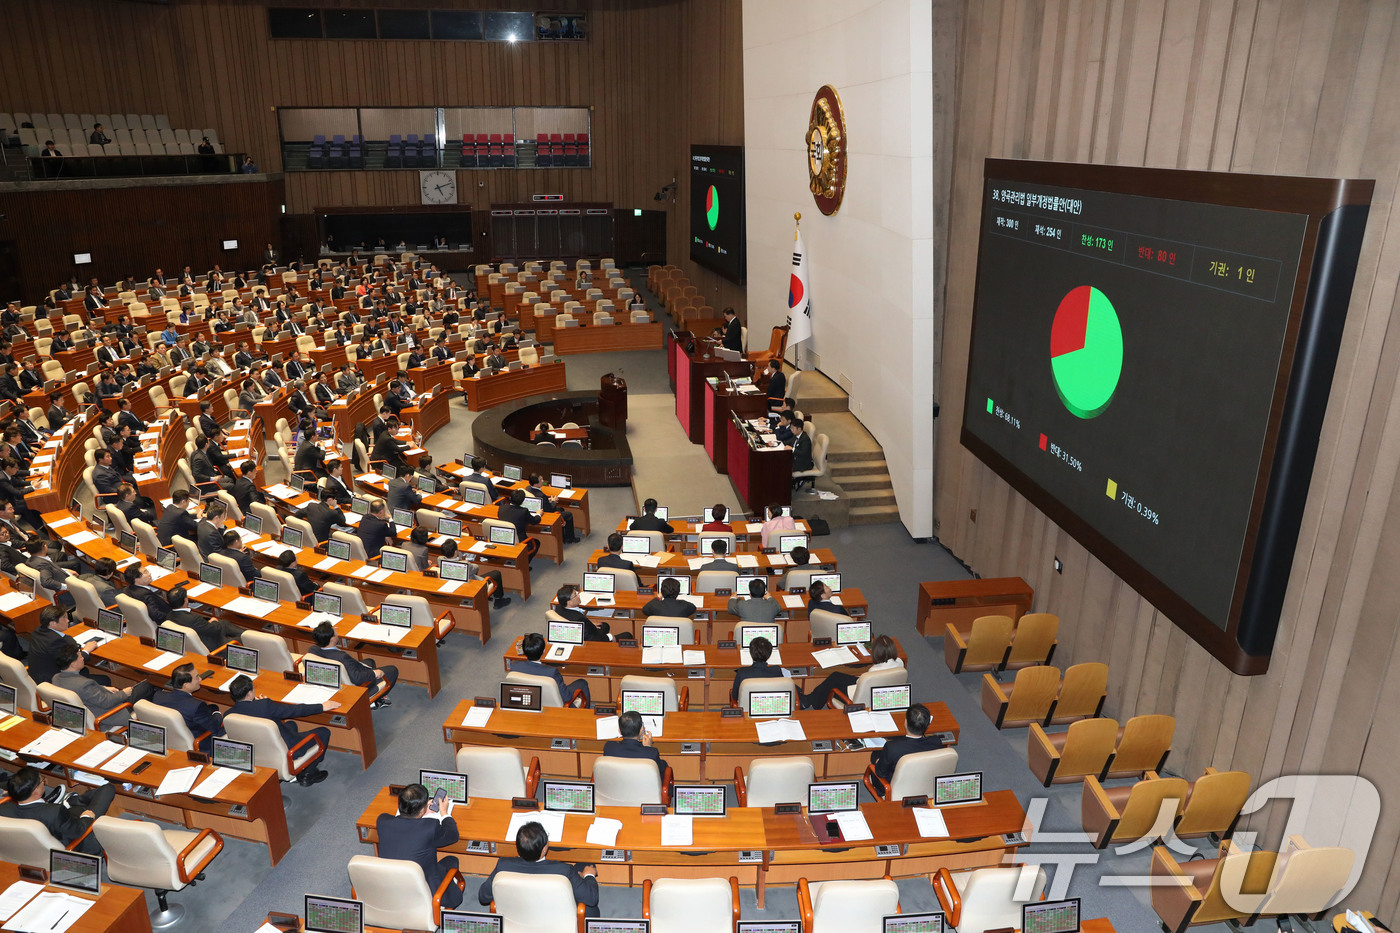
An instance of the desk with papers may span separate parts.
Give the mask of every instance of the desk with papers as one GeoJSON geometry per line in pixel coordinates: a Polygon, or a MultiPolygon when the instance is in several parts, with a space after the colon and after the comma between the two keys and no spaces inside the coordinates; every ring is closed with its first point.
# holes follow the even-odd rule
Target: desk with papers
{"type": "Polygon", "coordinates": [[[104,883],[98,896],[78,894],[53,886],[20,880],[18,864],[0,861],[0,929],[22,933],[33,931],[45,933],[149,933],[152,929],[142,889],[104,883]]]}

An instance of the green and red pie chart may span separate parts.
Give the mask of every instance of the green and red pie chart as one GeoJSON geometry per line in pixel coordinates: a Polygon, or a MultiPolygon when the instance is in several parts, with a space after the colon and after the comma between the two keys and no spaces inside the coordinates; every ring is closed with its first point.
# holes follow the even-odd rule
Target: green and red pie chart
{"type": "Polygon", "coordinates": [[[719,196],[716,186],[712,185],[707,188],[705,205],[706,219],[709,227],[712,231],[716,228],[719,217],[719,196]]]}
{"type": "Polygon", "coordinates": [[[1052,323],[1050,345],[1051,368],[1056,389],[1061,401],[1070,412],[1081,419],[1090,419],[1102,414],[1113,400],[1122,372],[1124,348],[1121,324],[1114,308],[1107,296],[1095,286],[1081,285],[1068,292],[1060,302],[1052,323]]]}

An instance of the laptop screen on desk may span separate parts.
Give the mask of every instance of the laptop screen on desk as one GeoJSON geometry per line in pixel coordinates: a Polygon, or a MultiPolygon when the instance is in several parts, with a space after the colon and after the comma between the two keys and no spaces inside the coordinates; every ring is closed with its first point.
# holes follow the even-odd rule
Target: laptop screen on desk
{"type": "Polygon", "coordinates": [[[503,477],[514,482],[523,479],[523,472],[521,467],[517,465],[503,464],[501,473],[503,477]]]}
{"type": "Polygon", "coordinates": [[[589,782],[577,782],[543,781],[544,795],[544,808],[548,810],[583,813],[593,813],[595,809],[594,796],[594,785],[589,782]]]}
{"type": "Polygon", "coordinates": [[[437,531],[438,534],[453,538],[458,538],[462,536],[462,522],[458,519],[443,517],[438,520],[437,531]]]}
{"type": "Polygon", "coordinates": [[[100,894],[101,857],[65,850],[50,850],[50,883],[55,886],[85,893],[100,894]]]}
{"type": "Polygon", "coordinates": [[[833,593],[840,593],[842,588],[840,572],[812,574],[809,579],[809,585],[819,582],[825,584],[829,591],[833,593]]]}
{"type": "Polygon", "coordinates": [[[651,542],[647,536],[641,535],[624,535],[621,550],[622,554],[649,554],[651,542]]]}
{"type": "Polygon", "coordinates": [[[586,918],[584,933],[650,933],[650,921],[645,919],[589,918],[586,918]]]}
{"type": "Polygon", "coordinates": [[[676,580],[680,588],[679,595],[686,596],[691,594],[691,586],[692,580],[689,575],[677,574],[658,573],[658,582],[657,591],[659,592],[661,583],[667,579],[672,579],[676,580]]]}
{"type": "Polygon", "coordinates": [[[781,691],[750,691],[749,696],[749,704],[748,713],[751,718],[782,717],[790,716],[793,711],[793,697],[791,692],[783,690],[781,691]]]}
{"type": "Polygon", "coordinates": [[[430,770],[420,770],[420,782],[427,790],[430,797],[435,795],[440,788],[445,790],[447,798],[455,803],[464,804],[468,803],[468,775],[461,773],[430,770]]]}
{"type": "Polygon", "coordinates": [[[250,743],[241,742],[217,737],[212,739],[212,764],[217,767],[224,767],[252,774],[255,764],[254,746],[250,743]]]}
{"type": "Polygon", "coordinates": [[[259,652],[255,649],[229,643],[224,650],[226,664],[230,669],[253,676],[257,674],[259,669],[258,664],[259,652]]]}
{"type": "Polygon", "coordinates": [[[934,806],[946,806],[981,802],[983,797],[982,784],[983,772],[969,772],[943,776],[935,778],[934,793],[934,806]]]}
{"type": "Polygon", "coordinates": [[[299,549],[303,547],[303,535],[301,531],[297,529],[284,526],[282,530],[281,541],[286,546],[299,549]]]}
{"type": "Polygon", "coordinates": [[[858,809],[858,782],[820,782],[808,784],[808,810],[812,813],[850,811],[858,809]]]}
{"type": "Polygon", "coordinates": [[[909,708],[911,701],[912,684],[903,684],[872,687],[870,693],[870,709],[875,712],[886,711],[903,711],[909,708]]]}
{"type": "Polygon", "coordinates": [[[538,711],[542,710],[542,687],[533,684],[502,683],[500,687],[500,707],[505,710],[538,711]]]}
{"type": "Polygon", "coordinates": [[[83,736],[86,732],[86,711],[85,707],[67,703],[54,699],[50,704],[54,727],[67,730],[83,736]]]}
{"type": "Polygon", "coordinates": [[[528,496],[522,502],[522,506],[536,518],[540,517],[543,511],[543,503],[541,500],[528,496]]]}
{"type": "Polygon", "coordinates": [[[162,757],[166,754],[166,736],[164,727],[133,720],[129,723],[127,734],[129,746],[162,757]]]}
{"type": "Polygon", "coordinates": [[[634,711],[645,716],[663,716],[665,712],[665,695],[664,691],[638,690],[623,690],[620,694],[620,712],[634,711]]]}
{"type": "Polygon", "coordinates": [[[122,636],[124,622],[122,614],[118,611],[100,608],[97,613],[96,623],[100,631],[116,636],[122,636]]]}
{"type": "Polygon", "coordinates": [[[550,478],[550,485],[555,488],[568,489],[572,489],[572,478],[569,474],[555,473],[551,473],[550,478]]]}
{"type": "Polygon", "coordinates": [[[414,515],[412,511],[407,509],[397,508],[391,512],[391,519],[395,524],[411,528],[414,523],[414,515]]]}
{"type": "Polygon", "coordinates": [[[137,536],[133,533],[129,532],[121,532],[119,536],[119,545],[122,550],[132,554],[139,553],[137,536]]]}
{"type": "Polygon", "coordinates": [[[926,913],[890,915],[883,917],[882,933],[943,933],[944,927],[944,915],[940,912],[924,912],[926,913]]]}
{"type": "Polygon", "coordinates": [[[497,915],[444,910],[441,914],[441,933],[503,933],[503,916],[497,915]]]}
{"type": "Polygon", "coordinates": [[[0,684],[0,711],[9,714],[14,714],[16,709],[17,692],[15,688],[4,684],[0,684]]]}
{"type": "Polygon", "coordinates": [[[263,527],[263,519],[259,516],[250,514],[244,516],[244,527],[254,534],[262,535],[263,527]]]}
{"type": "Polygon", "coordinates": [[[320,613],[336,615],[341,615],[341,599],[339,595],[325,593],[317,591],[313,596],[313,611],[320,613]]]}
{"type": "Polygon", "coordinates": [[[749,647],[754,638],[762,637],[768,640],[771,645],[777,645],[781,643],[781,628],[777,625],[755,624],[744,624],[735,630],[742,633],[741,647],[749,647]]]}
{"type": "Polygon", "coordinates": [[[778,549],[780,553],[790,553],[795,547],[808,547],[808,536],[804,534],[786,534],[779,536],[778,543],[778,549]]]}
{"type": "Polygon", "coordinates": [[[584,640],[584,623],[580,621],[549,619],[547,623],[547,641],[551,643],[581,645],[584,640]]]}
{"type": "Polygon", "coordinates": [[[800,921],[794,920],[790,921],[741,921],[736,925],[735,933],[802,933],[800,921]]]}
{"type": "Polygon", "coordinates": [[[338,664],[316,661],[308,658],[303,661],[306,682],[313,685],[339,689],[340,685],[341,668],[338,664]]]}
{"type": "Polygon", "coordinates": [[[443,559],[438,562],[438,569],[441,580],[463,582],[470,579],[470,564],[465,561],[443,559]]]}
{"type": "Polygon", "coordinates": [[[871,638],[871,625],[869,621],[858,620],[847,622],[838,622],[836,626],[836,644],[843,646],[867,643],[871,638]]]}
{"type": "Polygon", "coordinates": [[[726,812],[725,787],[710,785],[673,785],[674,814],[679,815],[723,817],[726,812]]]}
{"type": "Polygon", "coordinates": [[[163,569],[168,570],[173,570],[177,569],[178,563],[178,555],[172,548],[162,547],[158,551],[156,557],[157,565],[163,569]]]}
{"type": "Polygon", "coordinates": [[[361,901],[306,894],[305,899],[305,933],[363,933],[363,905],[361,901]]]}
{"type": "Polygon", "coordinates": [[[680,630],[678,626],[668,625],[642,625],[641,630],[641,637],[642,647],[655,647],[674,646],[680,644],[680,630]]]}
{"type": "Polygon", "coordinates": [[[184,633],[163,626],[156,629],[156,645],[160,650],[178,654],[184,654],[185,642],[185,637],[184,633]]]}
{"type": "Polygon", "coordinates": [[[251,581],[251,587],[252,595],[258,599],[270,602],[279,602],[280,594],[280,586],[278,582],[267,579],[258,578],[251,581]]]}
{"type": "Polygon", "coordinates": [[[380,565],[382,569],[398,572],[405,572],[407,569],[407,554],[392,551],[385,550],[380,553],[380,565]]]}
{"type": "Polygon", "coordinates": [[[1024,904],[1022,933],[1077,933],[1080,929],[1080,899],[1072,898],[1058,901],[1045,901],[1024,904]]]}
{"type": "Polygon", "coordinates": [[[208,563],[203,563],[200,567],[200,582],[213,586],[222,586],[222,568],[208,563]]]}
{"type": "Polygon", "coordinates": [[[486,495],[481,489],[468,486],[459,490],[463,501],[469,504],[477,506],[485,505],[486,501],[486,495]]]}
{"type": "Polygon", "coordinates": [[[489,541],[494,544],[507,545],[513,545],[517,544],[515,528],[493,525],[489,527],[489,541]]]}
{"type": "Polygon", "coordinates": [[[584,572],[583,591],[589,593],[612,595],[615,591],[615,579],[613,574],[605,572],[584,572]]]}
{"type": "Polygon", "coordinates": [[[436,480],[430,476],[417,476],[416,481],[417,487],[419,492],[428,494],[432,494],[436,493],[436,480]]]}
{"type": "Polygon", "coordinates": [[[412,607],[384,603],[380,605],[379,619],[381,624],[408,629],[412,624],[412,607]]]}
{"type": "Polygon", "coordinates": [[[362,497],[357,496],[352,498],[351,503],[351,511],[355,514],[362,515],[369,515],[370,502],[362,497]]]}

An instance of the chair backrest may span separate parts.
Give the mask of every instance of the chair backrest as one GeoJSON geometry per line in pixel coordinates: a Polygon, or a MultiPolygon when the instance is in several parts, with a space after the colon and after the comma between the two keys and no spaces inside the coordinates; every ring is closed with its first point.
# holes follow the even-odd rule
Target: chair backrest
{"type": "Polygon", "coordinates": [[[533,346],[523,348],[519,350],[519,361],[523,364],[529,366],[537,365],[539,361],[539,354],[537,349],[533,346]]]}
{"type": "Polygon", "coordinates": [[[1262,906],[1261,913],[1274,916],[1294,914],[1309,915],[1319,914],[1336,903],[1345,890],[1356,855],[1351,849],[1337,846],[1313,848],[1302,837],[1296,835],[1289,838],[1275,865],[1267,899],[1262,906]]]}
{"type": "Polygon", "coordinates": [[[667,617],[653,616],[643,619],[643,625],[655,625],[672,626],[678,628],[678,638],[681,645],[691,645],[696,643],[695,636],[694,621],[688,618],[680,617],[667,617]]]}
{"type": "Polygon", "coordinates": [[[974,666],[999,665],[1004,657],[1014,631],[1014,621],[1008,616],[992,615],[975,618],[967,642],[968,647],[964,660],[964,669],[974,666]]]}
{"type": "Polygon", "coordinates": [[[89,622],[96,622],[98,609],[104,608],[97,591],[93,585],[74,576],[67,578],[68,591],[75,599],[77,615],[82,619],[89,622]]]}
{"type": "Polygon", "coordinates": [[[29,675],[24,665],[19,660],[0,652],[0,682],[16,689],[16,705],[18,709],[35,710],[39,709],[39,699],[35,683],[29,675]]]}
{"type": "Polygon", "coordinates": [[[1166,714],[1150,714],[1132,717],[1125,725],[1122,736],[1118,742],[1110,773],[1116,775],[1143,772],[1160,768],[1171,746],[1175,723],[1174,717],[1166,714]]]}
{"type": "Polygon", "coordinates": [[[467,746],[458,750],[455,757],[455,770],[468,776],[471,796],[489,799],[509,799],[526,796],[526,782],[520,752],[514,747],[467,746]]]}
{"type": "Polygon", "coordinates": [[[64,849],[62,842],[51,835],[41,821],[24,818],[0,817],[0,860],[14,864],[44,867],[49,864],[49,851],[64,849]]]}
{"type": "Polygon", "coordinates": [[[1129,841],[1147,838],[1162,838],[1170,832],[1177,813],[1188,792],[1188,784],[1185,779],[1173,777],[1160,777],[1156,779],[1139,781],[1131,787],[1128,798],[1119,811],[1119,820],[1111,841],[1129,841]]]}
{"type": "Polygon", "coordinates": [[[194,749],[194,738],[183,716],[179,711],[145,700],[137,700],[133,707],[133,719],[161,726],[166,730],[167,750],[189,751],[194,749]]]}
{"type": "Polygon", "coordinates": [[[364,547],[364,542],[356,535],[345,532],[333,531],[330,536],[331,540],[343,542],[348,545],[351,559],[363,562],[368,559],[367,553],[364,547]]]}
{"type": "Polygon", "coordinates": [[[132,533],[132,529],[126,517],[115,504],[107,504],[103,508],[109,524],[120,532],[132,533]]]}
{"type": "Polygon", "coordinates": [[[301,532],[304,547],[314,547],[317,542],[317,537],[310,523],[304,519],[290,515],[281,520],[284,526],[301,532]]]}
{"type": "Polygon", "coordinates": [[[1249,794],[1251,777],[1246,771],[1215,771],[1209,770],[1192,784],[1174,832],[1180,837],[1196,836],[1211,833],[1223,836],[1235,822],[1249,794]]]}
{"type": "Polygon", "coordinates": [[[184,635],[184,644],[185,652],[205,656],[209,653],[208,649],[204,644],[194,629],[178,624],[167,619],[161,625],[184,635]]]}
{"type": "Polygon", "coordinates": [[[274,671],[283,673],[294,670],[294,659],[284,638],[277,634],[258,631],[254,629],[247,629],[240,634],[239,641],[246,647],[259,650],[259,670],[274,671]]]}
{"type": "Polygon", "coordinates": [[[422,868],[415,861],[388,859],[363,854],[353,856],[347,865],[354,896],[364,904],[364,921],[367,926],[395,929],[436,930],[440,918],[434,909],[433,893],[428,887],[422,868]]]}
{"type": "Polygon", "coordinates": [[[238,562],[228,555],[221,553],[211,553],[208,557],[208,561],[215,566],[220,567],[222,571],[222,581],[225,586],[235,586],[243,589],[248,585],[240,568],[238,562]]]}
{"type": "Polygon", "coordinates": [[[664,532],[659,531],[629,530],[625,534],[636,536],[644,536],[648,538],[649,544],[649,549],[651,553],[659,553],[665,551],[666,547],[666,536],[664,532]]]}
{"type": "Polygon", "coordinates": [[[622,677],[619,686],[619,691],[639,690],[663,692],[664,711],[669,712],[675,712],[679,710],[678,690],[675,682],[671,677],[663,676],[650,676],[629,674],[622,677]]]}
{"type": "Polygon", "coordinates": [[[738,573],[734,571],[711,570],[698,572],[693,592],[714,594],[718,589],[728,589],[733,593],[737,586],[738,573]]]}
{"type": "MultiPolygon", "coordinates": [[[[55,700],[82,708],[85,712],[85,728],[91,731],[95,728],[93,714],[85,705],[77,693],[59,686],[51,682],[37,684],[38,695],[43,702],[51,706],[55,700]]],[[[108,725],[109,729],[118,728],[118,725],[108,725]]]]}
{"type": "Polygon", "coordinates": [[[227,510],[227,517],[240,524],[243,522],[244,515],[236,500],[231,493],[225,490],[221,490],[216,494],[219,501],[223,502],[227,510]]]}
{"type": "Polygon", "coordinates": [[[155,626],[144,603],[123,593],[118,593],[116,599],[117,606],[125,621],[127,634],[154,639],[156,634],[155,626]]]}
{"type": "Polygon", "coordinates": [[[812,609],[809,613],[809,625],[812,638],[831,638],[834,643],[837,633],[837,624],[844,622],[851,622],[851,617],[823,609],[812,609]]]}
{"type": "Polygon", "coordinates": [[[541,687],[541,702],[544,707],[562,707],[564,703],[557,683],[552,677],[538,676],[516,671],[511,671],[506,674],[503,682],[508,683],[537,686],[541,687]]]}
{"type": "Polygon", "coordinates": [[[648,890],[643,912],[651,921],[650,930],[654,933],[732,933],[737,905],[735,886],[730,880],[720,877],[708,878],[663,878],[653,881],[648,890]]]}
{"type": "MultiPolygon", "coordinates": [[[[1059,669],[1052,666],[1040,665],[1020,669],[1017,673],[1003,718],[1004,723],[1041,721],[1049,714],[1059,692],[1061,683],[1059,669]]],[[[983,677],[991,678],[990,674],[983,677]]]]}
{"type": "Polygon", "coordinates": [[[250,743],[254,746],[254,762],[257,766],[270,768],[277,771],[283,781],[294,778],[287,764],[287,748],[276,722],[267,718],[228,713],[223,717],[223,724],[229,738],[235,741],[250,743]]]}
{"type": "Polygon", "coordinates": [[[1021,666],[1044,663],[1048,659],[1056,641],[1060,617],[1051,613],[1027,613],[1017,622],[1008,659],[1008,666],[1014,665],[1021,666]]]}
{"type": "Polygon", "coordinates": [[[559,875],[540,875],[511,872],[499,872],[495,877],[492,887],[494,912],[504,917],[504,928],[507,933],[556,933],[578,929],[580,912],[569,879],[559,875]]]}
{"type": "Polygon", "coordinates": [[[750,694],[756,691],[761,692],[774,692],[786,690],[792,694],[794,712],[799,708],[798,699],[801,695],[798,691],[794,682],[791,678],[783,677],[750,677],[745,679],[740,686],[737,697],[738,707],[747,710],[749,705],[748,700],[750,694]]]}
{"type": "Polygon", "coordinates": [[[1040,899],[1045,887],[1046,875],[1044,868],[1035,864],[1016,867],[977,869],[964,882],[961,892],[962,905],[960,922],[957,927],[959,931],[981,931],[1007,927],[1019,928],[1022,918],[1022,906],[1028,902],[1040,899]]]}
{"type": "Polygon", "coordinates": [[[179,856],[156,823],[144,820],[131,820],[105,815],[97,818],[93,825],[93,831],[106,856],[108,873],[113,882],[177,892],[186,885],[179,878],[179,856]]]}
{"type": "Polygon", "coordinates": [[[1095,716],[1100,712],[1106,693],[1108,665],[1102,662],[1084,662],[1070,666],[1065,672],[1054,712],[1053,720],[1058,722],[1076,718],[1095,716]]]}
{"type": "Polygon", "coordinates": [[[281,568],[263,567],[261,571],[261,578],[278,584],[278,599],[283,602],[295,603],[302,599],[300,590],[294,578],[290,572],[281,568]]]}
{"type": "Polygon", "coordinates": [[[852,702],[858,704],[869,704],[871,687],[890,686],[908,683],[910,678],[908,670],[901,666],[878,671],[868,670],[859,675],[850,695],[852,702]]]}
{"type": "Polygon", "coordinates": [[[415,572],[421,569],[418,565],[416,556],[411,552],[402,548],[386,546],[381,549],[381,559],[386,554],[401,555],[404,560],[407,571],[411,572],[415,572]]]}
{"type": "Polygon", "coordinates": [[[812,575],[823,572],[820,568],[805,567],[789,570],[784,577],[783,588],[789,590],[797,587],[806,588],[810,585],[812,575]]]}
{"type": "Polygon", "coordinates": [[[598,806],[635,806],[642,804],[663,802],[661,775],[655,763],[648,759],[635,759],[611,757],[600,757],[594,763],[593,778],[595,786],[596,802],[598,806]]]}
{"type": "Polygon", "coordinates": [[[171,544],[178,556],[180,569],[193,577],[198,578],[203,559],[195,542],[181,535],[172,535],[171,544]]]}
{"type": "Polygon", "coordinates": [[[955,748],[943,748],[901,756],[897,762],[887,794],[887,799],[898,800],[908,796],[924,794],[932,795],[935,778],[955,773],[957,769],[958,755],[955,748]]]}
{"type": "Polygon", "coordinates": [[[268,504],[256,502],[251,502],[249,510],[250,514],[260,518],[262,522],[263,533],[275,537],[280,536],[282,524],[275,510],[268,504]]]}
{"type": "Polygon", "coordinates": [[[1060,754],[1060,762],[1056,771],[1056,779],[1081,777],[1088,774],[1099,774],[1103,769],[1116,744],[1118,725],[1113,719],[1088,719],[1070,724],[1060,754]]]}
{"type": "Polygon", "coordinates": [[[899,904],[899,891],[894,881],[886,879],[838,881],[822,883],[813,894],[811,933],[849,933],[856,930],[872,930],[878,928],[871,923],[878,924],[878,918],[897,913],[899,904]]]}
{"type": "Polygon", "coordinates": [[[341,605],[342,615],[348,616],[363,615],[367,613],[367,608],[360,590],[347,585],[327,582],[321,588],[323,592],[341,597],[341,605]]]}
{"type": "Polygon", "coordinates": [[[431,608],[425,597],[413,595],[397,594],[390,594],[383,599],[383,604],[405,607],[410,609],[410,620],[412,625],[430,627],[435,625],[431,608]]]}
{"type": "Polygon", "coordinates": [[[779,803],[800,802],[806,799],[808,785],[815,781],[815,765],[812,758],[804,756],[754,758],[749,766],[746,778],[746,804],[750,807],[769,807],[779,803]]]}

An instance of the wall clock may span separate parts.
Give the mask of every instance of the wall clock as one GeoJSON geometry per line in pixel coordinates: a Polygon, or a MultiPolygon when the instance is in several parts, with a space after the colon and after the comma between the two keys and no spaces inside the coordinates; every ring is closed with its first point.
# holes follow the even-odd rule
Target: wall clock
{"type": "Polygon", "coordinates": [[[450,172],[438,170],[420,171],[421,203],[427,205],[444,205],[457,203],[457,191],[455,174],[450,172]]]}
{"type": "Polygon", "coordinates": [[[830,85],[823,85],[817,92],[812,104],[806,138],[809,174],[809,187],[818,208],[824,215],[833,215],[839,210],[843,198],[846,180],[848,150],[844,115],[838,94],[830,85]]]}

